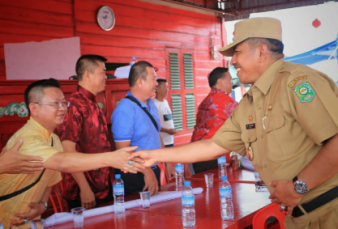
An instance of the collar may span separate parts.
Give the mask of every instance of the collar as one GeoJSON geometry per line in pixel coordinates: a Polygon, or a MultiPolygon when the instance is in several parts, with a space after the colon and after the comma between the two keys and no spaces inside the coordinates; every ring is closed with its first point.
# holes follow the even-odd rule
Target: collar
{"type": "Polygon", "coordinates": [[[228,95],[228,94],[219,89],[215,88],[211,88],[211,93],[221,93],[227,95],[228,95]]]}
{"type": "Polygon", "coordinates": [[[46,140],[47,141],[49,142],[51,139],[53,133],[51,133],[40,124],[32,117],[30,117],[30,120],[29,118],[28,123],[30,123],[34,125],[38,130],[39,134],[40,132],[46,140]]]}
{"type": "Polygon", "coordinates": [[[149,105],[149,106],[145,103],[140,101],[140,100],[130,93],[130,91],[128,91],[127,94],[127,96],[131,96],[135,98],[141,105],[142,107],[149,108],[150,107],[150,103],[154,101],[150,100],[152,99],[148,99],[147,101],[149,105]]]}
{"type": "Polygon", "coordinates": [[[85,97],[94,102],[96,102],[95,97],[95,95],[91,93],[91,92],[79,85],[77,87],[77,91],[84,95],[85,97]]]}
{"type": "Polygon", "coordinates": [[[264,95],[266,95],[270,88],[274,80],[277,75],[278,71],[284,63],[284,59],[282,58],[281,58],[270,65],[266,70],[258,79],[250,89],[247,93],[248,95],[252,96],[252,90],[254,90],[256,88],[260,90],[264,95]]]}

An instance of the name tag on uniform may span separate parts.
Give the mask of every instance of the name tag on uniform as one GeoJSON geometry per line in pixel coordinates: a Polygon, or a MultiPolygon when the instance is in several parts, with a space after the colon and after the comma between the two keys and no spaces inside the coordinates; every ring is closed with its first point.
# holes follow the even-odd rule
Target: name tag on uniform
{"type": "Polygon", "coordinates": [[[246,127],[246,129],[255,129],[255,123],[250,123],[252,124],[247,124],[246,127]]]}

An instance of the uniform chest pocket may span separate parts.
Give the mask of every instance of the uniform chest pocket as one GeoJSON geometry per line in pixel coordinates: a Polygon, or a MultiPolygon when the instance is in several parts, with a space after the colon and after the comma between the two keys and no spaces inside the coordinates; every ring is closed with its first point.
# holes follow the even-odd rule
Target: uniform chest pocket
{"type": "Polygon", "coordinates": [[[283,127],[285,123],[285,121],[284,117],[282,113],[278,113],[280,114],[273,114],[264,121],[265,126],[265,130],[267,134],[268,133],[275,130],[279,129],[283,127]]]}
{"type": "Polygon", "coordinates": [[[257,141],[257,137],[256,130],[254,129],[246,130],[246,129],[242,131],[241,137],[243,142],[245,142],[245,144],[249,144],[251,142],[255,142],[257,141]]]}
{"type": "Polygon", "coordinates": [[[288,124],[282,112],[272,114],[265,120],[266,128],[265,130],[266,134],[265,144],[270,160],[275,161],[282,161],[287,160],[295,154],[293,152],[295,148],[295,139],[292,133],[292,125],[288,124]]]}

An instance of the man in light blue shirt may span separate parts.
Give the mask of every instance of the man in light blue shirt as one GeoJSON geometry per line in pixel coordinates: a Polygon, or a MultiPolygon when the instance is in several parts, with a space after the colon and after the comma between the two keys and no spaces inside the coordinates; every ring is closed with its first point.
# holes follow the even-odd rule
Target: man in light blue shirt
{"type": "MultiPolygon", "coordinates": [[[[155,94],[155,90],[157,85],[156,74],[152,65],[145,61],[139,61],[133,65],[130,71],[128,81],[129,79],[130,90],[127,95],[127,97],[121,100],[111,116],[112,127],[112,131],[116,149],[119,149],[128,146],[138,146],[137,150],[146,149],[158,149],[162,147],[162,143],[159,134],[161,127],[160,120],[157,109],[151,99],[155,94]]],[[[142,173],[132,174],[129,173],[125,174],[116,169],[115,173],[120,173],[124,183],[126,196],[134,194],[144,190],[149,190],[152,195],[157,194],[160,184],[160,170],[156,163],[151,168],[147,168],[142,171],[142,173]]]]}

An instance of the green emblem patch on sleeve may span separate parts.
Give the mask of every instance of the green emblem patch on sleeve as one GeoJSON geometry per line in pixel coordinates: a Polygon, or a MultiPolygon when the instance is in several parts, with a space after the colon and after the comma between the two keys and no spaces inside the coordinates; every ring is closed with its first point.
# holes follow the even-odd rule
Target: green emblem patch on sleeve
{"type": "Polygon", "coordinates": [[[294,90],[297,95],[301,101],[301,102],[305,103],[306,102],[311,102],[313,98],[314,98],[316,94],[314,90],[312,88],[308,82],[304,83],[303,83],[297,86],[294,90]]]}

